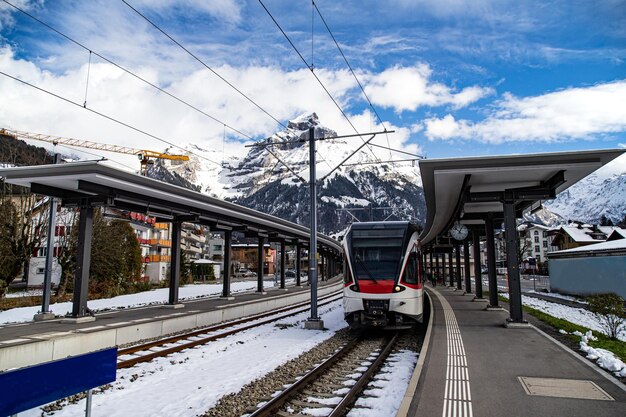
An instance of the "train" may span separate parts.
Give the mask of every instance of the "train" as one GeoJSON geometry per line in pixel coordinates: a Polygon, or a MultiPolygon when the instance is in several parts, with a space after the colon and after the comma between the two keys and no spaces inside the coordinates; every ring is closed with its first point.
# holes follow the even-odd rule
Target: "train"
{"type": "Polygon", "coordinates": [[[343,296],[344,318],[352,328],[377,328],[396,329],[412,327],[423,322],[424,296],[422,284],[423,268],[418,237],[420,230],[417,224],[405,221],[387,221],[383,222],[361,222],[352,224],[343,239],[344,257],[344,285],[343,296]]]}

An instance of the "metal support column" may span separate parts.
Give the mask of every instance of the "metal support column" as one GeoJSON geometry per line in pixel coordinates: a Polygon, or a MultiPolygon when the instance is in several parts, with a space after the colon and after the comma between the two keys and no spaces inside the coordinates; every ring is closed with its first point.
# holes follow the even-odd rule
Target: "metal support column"
{"type": "Polygon", "coordinates": [[[429,272],[431,277],[433,277],[435,273],[433,259],[433,253],[432,248],[429,254],[429,272]]]}
{"type": "Polygon", "coordinates": [[[301,286],[301,247],[299,243],[297,243],[296,246],[296,286],[301,286]]]}
{"type": "Polygon", "coordinates": [[[94,209],[91,207],[81,207],[80,212],[75,274],[74,283],[73,299],[72,318],[84,317],[87,313],[88,284],[93,230],[93,221],[94,209]]]}
{"type": "Polygon", "coordinates": [[[439,256],[441,256],[441,285],[446,285],[446,274],[447,270],[446,255],[447,254],[443,253],[439,256]]]}
{"type": "Polygon", "coordinates": [[[511,200],[503,202],[504,214],[504,221],[506,240],[506,252],[509,292],[510,316],[509,322],[518,323],[526,323],[523,319],[521,296],[521,289],[519,267],[517,231],[515,209],[515,203],[511,200]]]}
{"type": "Polygon", "coordinates": [[[230,285],[231,263],[231,253],[232,235],[232,231],[228,230],[224,232],[224,257],[223,280],[223,284],[222,297],[230,297],[230,285]]]}
{"type": "Polygon", "coordinates": [[[472,292],[470,272],[471,271],[470,264],[470,256],[469,243],[469,239],[466,238],[463,243],[464,253],[464,262],[465,284],[465,292],[471,294],[472,292]]]}
{"type": "Polygon", "coordinates": [[[483,299],[482,284],[481,268],[480,253],[480,234],[476,229],[472,233],[473,238],[474,258],[474,265],[475,285],[475,289],[476,299],[483,299]]]}
{"type": "Polygon", "coordinates": [[[261,235],[258,238],[257,262],[257,293],[264,293],[263,283],[263,279],[264,253],[264,239],[261,235]]]}
{"type": "Polygon", "coordinates": [[[435,282],[438,284],[441,277],[440,264],[439,254],[436,253],[434,254],[435,260],[436,277],[435,282]]]}
{"type": "Polygon", "coordinates": [[[456,269],[456,281],[457,287],[456,285],[457,290],[461,290],[462,288],[461,266],[461,258],[460,253],[461,247],[458,243],[455,247],[456,269]]]}
{"type": "Polygon", "coordinates": [[[280,263],[280,289],[285,289],[285,259],[286,259],[285,255],[286,248],[284,240],[281,240],[280,245],[281,250],[280,263]]]}
{"type": "Polygon", "coordinates": [[[450,274],[450,288],[454,287],[454,265],[452,262],[452,253],[451,251],[448,255],[448,265],[449,271],[448,269],[448,274],[450,274]]]}
{"type": "Polygon", "coordinates": [[[175,219],[172,222],[171,257],[170,272],[169,295],[168,304],[173,306],[179,304],[178,300],[179,292],[180,276],[181,254],[181,240],[182,222],[175,219]]]}
{"type": "Polygon", "coordinates": [[[494,228],[493,213],[488,213],[485,220],[486,238],[487,260],[489,287],[489,307],[495,308],[498,307],[497,278],[496,273],[495,247],[494,228]]]}
{"type": "Polygon", "coordinates": [[[318,317],[317,300],[317,209],[316,200],[317,196],[316,189],[316,173],[315,128],[311,127],[309,130],[309,153],[310,177],[309,181],[310,197],[310,219],[311,223],[310,228],[309,261],[309,282],[311,290],[311,295],[310,299],[311,305],[311,315],[305,324],[305,328],[318,330],[323,329],[323,321],[318,317]]]}
{"type": "MultiPolygon", "coordinates": [[[[52,272],[54,257],[54,248],[56,233],[57,200],[53,197],[49,197],[50,208],[49,213],[47,235],[47,248],[44,275],[42,302],[41,311],[33,317],[36,321],[50,319],[54,318],[55,316],[50,310],[50,296],[52,284],[52,272]]],[[[54,163],[57,164],[60,162],[60,154],[56,153],[54,159],[54,163]]]]}

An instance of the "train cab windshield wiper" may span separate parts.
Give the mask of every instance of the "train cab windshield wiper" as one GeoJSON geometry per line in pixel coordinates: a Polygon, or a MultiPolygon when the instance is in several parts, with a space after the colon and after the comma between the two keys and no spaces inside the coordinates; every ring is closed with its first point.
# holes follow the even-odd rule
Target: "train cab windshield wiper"
{"type": "Polygon", "coordinates": [[[370,279],[371,279],[376,285],[377,281],[371,273],[367,267],[365,263],[358,254],[355,257],[356,260],[370,279]]]}

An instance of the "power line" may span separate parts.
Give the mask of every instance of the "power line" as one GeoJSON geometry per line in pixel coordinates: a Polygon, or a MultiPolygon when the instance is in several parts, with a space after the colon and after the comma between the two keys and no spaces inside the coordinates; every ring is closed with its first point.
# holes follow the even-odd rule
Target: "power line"
{"type": "Polygon", "coordinates": [[[284,124],[258,104],[229,81],[208,65],[161,28],[136,9],[125,0],[121,1],[128,6],[132,10],[165,36],[178,46],[215,75],[237,92],[264,113],[284,128],[288,128],[284,124]]]}
{"type": "MultiPolygon", "coordinates": [[[[216,118],[193,105],[183,100],[164,89],[152,83],[144,78],[120,65],[108,58],[92,50],[78,41],[74,39],[24,10],[6,0],[2,0],[7,4],[55,33],[87,51],[92,54],[150,86],[192,109],[200,113],[214,121],[219,123],[242,136],[253,141],[253,136],[248,135],[216,118]]],[[[85,95],[85,104],[86,100],[87,89],[85,95]]]]}
{"type": "MultiPolygon", "coordinates": [[[[356,128],[350,120],[344,111],[314,71],[313,66],[309,64],[289,37],[266,6],[265,5],[262,0],[258,0],[261,5],[275,24],[306,66],[310,70],[312,74],[324,90],[331,100],[339,110],[343,116],[353,129],[359,136],[365,144],[365,141],[356,128]]],[[[376,160],[380,160],[379,159],[370,147],[368,148],[376,160]]]]}
{"type": "Polygon", "coordinates": [[[222,165],[210,159],[187,150],[176,144],[160,137],[133,126],[127,123],[90,108],[83,107],[83,105],[45,89],[1,71],[0,74],[44,93],[93,113],[106,119],[128,128],[142,134],[160,141],[174,147],[182,150],[197,157],[218,165],[222,165]]]}
{"type": "MultiPolygon", "coordinates": [[[[387,129],[382,119],[376,110],[353,69],[336,39],[322,14],[314,0],[310,0],[312,1],[312,5],[315,9],[320,17],[345,62],[358,85],[367,101],[370,107],[378,119],[382,126],[386,132],[387,129]]],[[[386,135],[387,139],[388,146],[390,146],[388,135],[386,135]]]]}

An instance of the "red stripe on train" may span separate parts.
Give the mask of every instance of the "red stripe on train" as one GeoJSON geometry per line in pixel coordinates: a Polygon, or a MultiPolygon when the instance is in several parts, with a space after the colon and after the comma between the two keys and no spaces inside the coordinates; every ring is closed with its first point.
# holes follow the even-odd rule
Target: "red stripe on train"
{"type": "Polygon", "coordinates": [[[363,280],[359,279],[358,283],[360,292],[364,293],[377,294],[387,294],[393,292],[394,284],[394,280],[363,280]]]}

